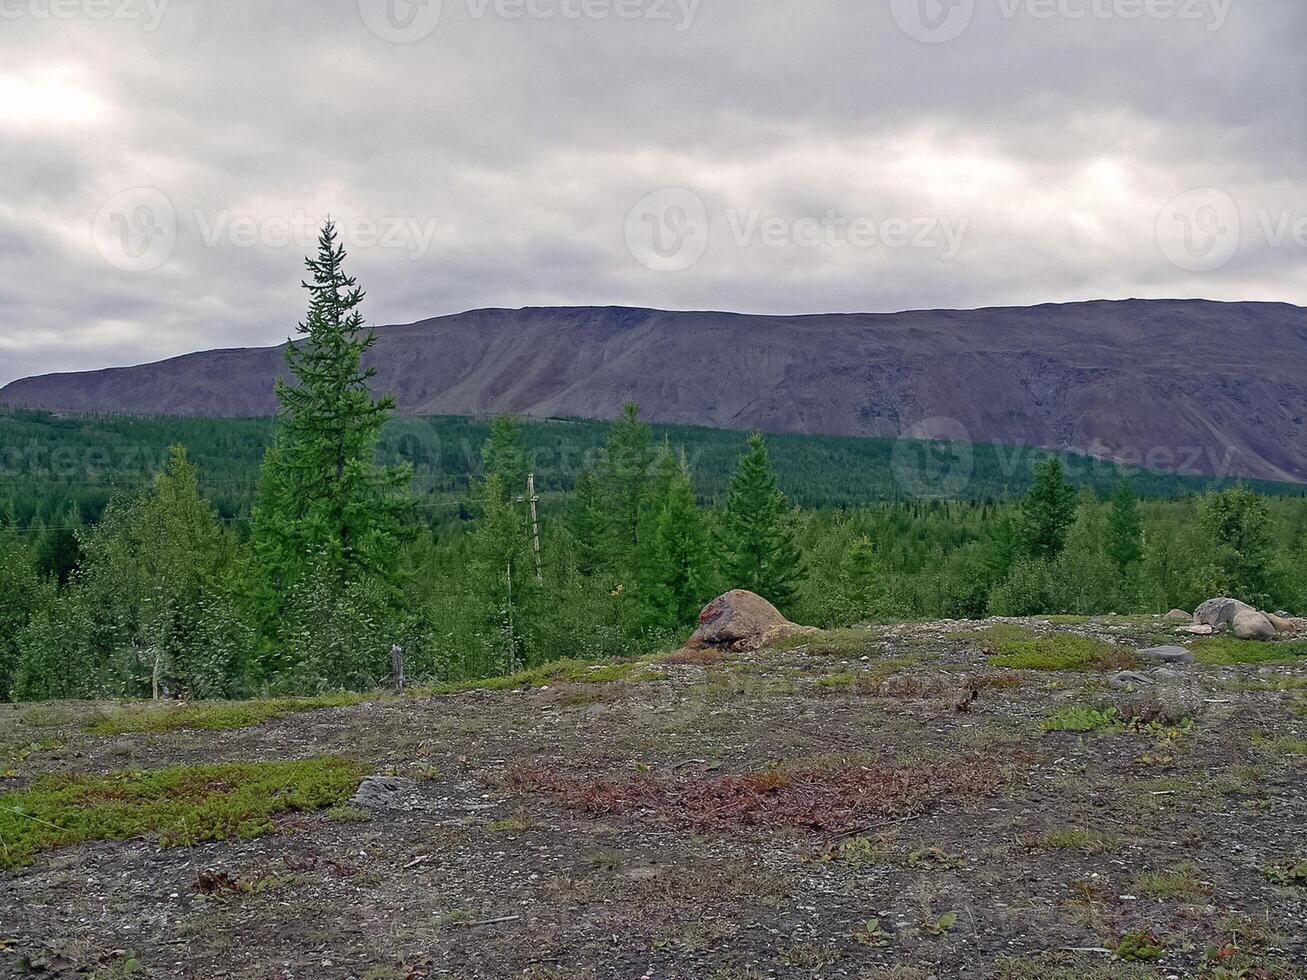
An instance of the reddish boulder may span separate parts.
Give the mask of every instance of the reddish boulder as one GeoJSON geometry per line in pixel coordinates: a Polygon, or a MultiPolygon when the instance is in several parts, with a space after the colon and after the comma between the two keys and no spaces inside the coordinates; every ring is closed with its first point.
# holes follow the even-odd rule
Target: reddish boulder
{"type": "Polygon", "coordinates": [[[732,590],[712,601],[701,613],[699,627],[687,644],[687,648],[694,650],[714,648],[738,652],[753,651],[790,636],[820,632],[816,628],[803,626],[787,620],[771,603],[754,593],[742,590],[732,590]]]}

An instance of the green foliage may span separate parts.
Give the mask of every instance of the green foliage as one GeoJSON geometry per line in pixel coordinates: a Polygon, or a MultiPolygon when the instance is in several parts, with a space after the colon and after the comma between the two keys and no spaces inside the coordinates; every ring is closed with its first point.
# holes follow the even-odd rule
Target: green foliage
{"type": "Polygon", "coordinates": [[[520,423],[511,415],[501,414],[493,420],[488,438],[482,452],[485,476],[498,476],[505,502],[525,492],[529,468],[526,449],[523,442],[520,423]]]}
{"type": "Polygon", "coordinates": [[[1292,885],[1302,887],[1307,887],[1307,859],[1297,861],[1287,860],[1263,868],[1265,874],[1273,883],[1281,885],[1292,885]]]}
{"type": "Polygon", "coordinates": [[[311,297],[307,318],[297,329],[303,340],[288,344],[285,355],[294,384],[278,379],[276,392],[281,408],[276,439],[264,459],[253,517],[254,544],[274,595],[270,619],[276,619],[291,588],[309,578],[337,582],[341,588],[370,578],[384,584],[393,581],[398,542],[408,512],[405,491],[411,476],[410,467],[381,467],[375,459],[382,429],[395,404],[389,396],[375,400],[368,386],[376,370],[361,368],[362,356],[376,343],[359,309],[364,293],[344,270],[345,249],[337,243],[334,225],[329,221],[320,234],[317,258],[305,259],[313,282],[304,284],[311,297]]]}
{"type": "Polygon", "coordinates": [[[694,623],[700,611],[716,594],[710,559],[710,539],[708,521],[696,504],[694,488],[684,456],[676,457],[665,444],[656,461],[654,485],[642,572],[643,600],[647,620],[652,626],[676,629],[694,623]]]}
{"type": "Polygon", "coordinates": [[[620,417],[612,426],[607,445],[607,457],[600,474],[605,522],[603,530],[607,545],[607,562],[623,579],[633,579],[634,566],[639,549],[652,487],[650,480],[654,459],[651,427],[639,419],[639,405],[627,402],[620,417]]]}
{"type": "Polygon", "coordinates": [[[1115,707],[1097,708],[1085,705],[1071,705],[1056,710],[1041,722],[1041,730],[1048,732],[1085,732],[1114,730],[1122,726],[1120,714],[1115,707]]]}
{"type": "Polygon", "coordinates": [[[1107,554],[1115,564],[1120,574],[1124,575],[1133,564],[1140,560],[1143,554],[1143,530],[1137,499],[1128,477],[1123,477],[1112,497],[1107,529],[1107,554]]]}
{"type": "Polygon", "coordinates": [[[1019,669],[1054,671],[1071,671],[1119,669],[1129,665],[1129,652],[1123,648],[1099,639],[1070,633],[1053,633],[1038,635],[1019,627],[1002,625],[989,628],[980,635],[980,641],[993,649],[996,654],[990,661],[991,666],[1019,669]]]}
{"type": "Polygon", "coordinates": [[[213,702],[172,704],[154,702],[128,705],[116,709],[88,724],[89,731],[97,735],[112,735],[146,732],[159,732],[184,729],[232,730],[251,726],[290,714],[360,704],[365,698],[355,693],[338,692],[313,698],[269,698],[232,702],[213,702]]]}
{"type": "Polygon", "coordinates": [[[100,775],[63,773],[43,776],[21,791],[0,795],[0,867],[11,868],[28,864],[39,850],[97,840],[115,840],[157,834],[162,846],[184,846],[210,840],[255,837],[273,830],[273,817],[283,813],[321,808],[343,803],[355,792],[365,771],[356,763],[336,757],[301,761],[184,766],[150,771],[126,771],[100,775]]]}
{"type": "Polygon", "coordinates": [[[42,578],[37,567],[36,556],[15,530],[11,521],[0,518],[0,701],[11,700],[15,678],[23,653],[21,638],[38,614],[44,614],[55,601],[55,589],[52,583],[42,578]]]}
{"type": "Polygon", "coordinates": [[[1034,483],[1022,506],[1022,530],[1024,550],[1035,559],[1052,560],[1060,554],[1065,544],[1067,534],[1075,518],[1076,510],[1076,490],[1066,481],[1062,460],[1057,456],[1051,456],[1036,467],[1034,483]]]}
{"type": "Polygon", "coordinates": [[[1113,953],[1117,958],[1127,962],[1144,962],[1159,959],[1164,955],[1164,950],[1161,946],[1159,940],[1147,929],[1141,929],[1122,935],[1113,953]]]}
{"type": "Polygon", "coordinates": [[[793,600],[804,571],[795,538],[791,513],[785,498],[779,489],[763,437],[756,433],[749,437],[749,451],[741,457],[737,471],[731,482],[721,523],[724,575],[730,587],[755,592],[784,610],[793,600]]]}
{"type": "Polygon", "coordinates": [[[1255,663],[1266,664],[1290,664],[1307,662],[1307,640],[1265,642],[1240,640],[1227,635],[1200,638],[1194,645],[1195,657],[1200,664],[1211,666],[1226,666],[1255,663]]]}
{"type": "Polygon", "coordinates": [[[75,577],[53,602],[37,612],[19,635],[19,660],[14,683],[16,695],[23,698],[90,697],[106,694],[140,696],[159,692],[210,698],[242,691],[247,675],[246,657],[253,645],[253,621],[241,589],[251,573],[248,558],[199,493],[197,475],[184,449],[177,447],[152,487],[138,498],[113,503],[101,524],[82,538],[83,559],[75,577]]]}
{"type": "Polygon", "coordinates": [[[1211,888],[1197,877],[1197,870],[1192,864],[1171,870],[1143,872],[1137,875],[1132,887],[1140,894],[1160,899],[1191,901],[1200,901],[1211,893],[1211,888]]]}
{"type": "Polygon", "coordinates": [[[1197,572],[1200,590],[1209,596],[1222,595],[1236,596],[1257,607],[1265,606],[1270,600],[1273,549],[1270,512],[1266,501],[1248,488],[1241,485],[1229,489],[1208,494],[1199,500],[1197,522],[1206,543],[1205,560],[1197,572]]]}

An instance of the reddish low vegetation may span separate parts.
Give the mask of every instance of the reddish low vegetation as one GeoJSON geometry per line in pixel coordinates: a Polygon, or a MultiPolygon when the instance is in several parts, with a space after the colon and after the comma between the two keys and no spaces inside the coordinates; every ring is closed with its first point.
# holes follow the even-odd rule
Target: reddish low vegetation
{"type": "Polygon", "coordinates": [[[544,767],[516,767],[507,774],[506,784],[517,793],[547,793],[566,805],[591,815],[640,814],[659,822],[694,829],[724,828],[733,826],[792,827],[839,833],[864,827],[870,821],[916,814],[943,800],[982,796],[996,791],[1004,780],[1004,767],[994,757],[971,754],[941,762],[906,765],[879,762],[838,768],[776,769],[742,775],[675,779],[647,776],[612,778],[585,778],[544,767]]]}

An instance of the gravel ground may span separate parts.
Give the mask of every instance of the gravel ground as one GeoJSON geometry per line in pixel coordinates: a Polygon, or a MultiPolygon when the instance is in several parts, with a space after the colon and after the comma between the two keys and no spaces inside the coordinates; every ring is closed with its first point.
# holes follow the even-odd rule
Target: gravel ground
{"type": "MultiPolygon", "coordinates": [[[[811,977],[926,978],[1307,977],[1307,888],[1265,869],[1307,857],[1307,663],[1152,670],[1142,696],[1113,689],[1109,673],[1000,670],[989,664],[982,624],[950,622],[867,628],[826,653],[818,647],[735,656],[713,663],[654,663],[636,679],[439,697],[411,696],[298,714],[239,730],[91,736],[84,724],[103,704],[0,705],[0,752],[12,759],[8,790],[51,771],[101,772],[192,763],[345,756],[406,780],[362,809],[292,815],[265,837],[161,850],[156,841],[103,842],[45,852],[31,866],[0,875],[0,975],[297,978],[700,978],[811,977]],[[1041,731],[1041,721],[1062,707],[1116,704],[1126,710],[1148,700],[1193,717],[1192,725],[1081,733],[1041,731]],[[1162,958],[1135,963],[1114,956],[1123,935],[1141,929],[1155,939],[1162,958]],[[216,874],[259,884],[245,893],[207,889],[216,874]]],[[[1085,622],[1020,621],[1035,632],[1094,634],[1135,648],[1180,639],[1159,619],[1105,619],[1085,622]]]]}

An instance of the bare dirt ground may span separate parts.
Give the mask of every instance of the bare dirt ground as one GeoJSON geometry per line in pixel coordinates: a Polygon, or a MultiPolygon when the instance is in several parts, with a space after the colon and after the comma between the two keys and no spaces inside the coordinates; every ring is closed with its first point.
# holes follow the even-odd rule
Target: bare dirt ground
{"type": "MultiPolygon", "coordinates": [[[[657,660],[624,680],[398,698],[296,714],[237,730],[91,735],[84,722],[102,705],[0,705],[0,751],[13,769],[0,791],[18,790],[41,774],[339,755],[414,781],[388,807],[294,814],[261,838],[161,849],[156,840],[105,841],[42,852],[31,866],[0,873],[0,975],[291,978],[527,977],[534,978],[997,978],[1307,977],[1307,887],[1291,868],[1307,858],[1307,663],[1184,666],[1150,678],[1142,697],[1112,688],[1109,671],[1012,670],[993,666],[982,623],[933,623],[869,628],[833,644],[686,663],[657,660]],[[1067,707],[1129,706],[1151,699],[1171,705],[1161,722],[1086,732],[1043,731],[1041,721],[1067,707]],[[1161,958],[1122,960],[1128,933],[1161,958]]],[[[1038,633],[1097,635],[1137,648],[1176,635],[1162,620],[1103,620],[1086,623],[1024,622],[1038,633]]]]}

